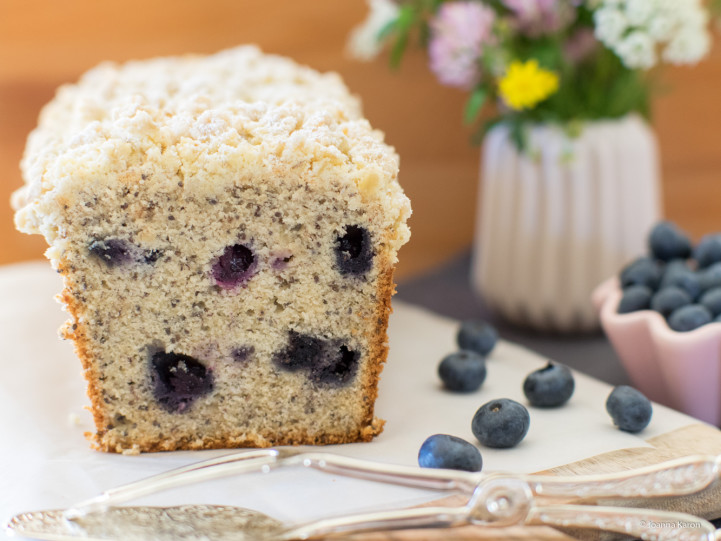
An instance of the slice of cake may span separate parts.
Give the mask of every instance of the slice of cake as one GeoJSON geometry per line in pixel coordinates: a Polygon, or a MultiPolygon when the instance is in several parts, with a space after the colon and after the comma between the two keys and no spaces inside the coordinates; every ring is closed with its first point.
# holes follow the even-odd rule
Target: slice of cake
{"type": "Polygon", "coordinates": [[[42,234],[50,246],[46,254],[65,280],[61,300],[72,317],[61,332],[74,342],[87,379],[98,449],[121,452],[369,441],[383,426],[373,415],[379,375],[387,352],[387,327],[397,250],[408,240],[409,203],[397,181],[398,157],[361,115],[359,104],[335,74],[321,74],[282,58],[264,55],[254,47],[242,47],[216,54],[102,65],[86,74],[77,85],[64,86],[42,112],[38,128],[30,135],[22,167],[26,185],[13,196],[18,230],[42,234]]]}

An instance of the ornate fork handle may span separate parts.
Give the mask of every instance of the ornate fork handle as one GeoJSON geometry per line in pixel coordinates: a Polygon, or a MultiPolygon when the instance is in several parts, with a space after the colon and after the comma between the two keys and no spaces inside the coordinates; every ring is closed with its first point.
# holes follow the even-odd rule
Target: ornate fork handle
{"type": "Polygon", "coordinates": [[[715,530],[712,524],[697,517],[682,513],[642,509],[577,505],[558,505],[538,506],[529,486],[521,480],[496,478],[482,484],[467,505],[460,507],[431,507],[396,510],[326,519],[289,529],[274,537],[273,541],[286,541],[366,531],[417,528],[444,528],[468,525],[499,527],[514,525],[541,526],[570,529],[586,529],[623,534],[647,540],[664,541],[714,541],[715,530]]]}
{"type": "MultiPolygon", "coordinates": [[[[712,541],[716,539],[713,524],[688,514],[610,507],[567,505],[533,508],[526,519],[518,524],[529,526],[545,526],[570,529],[588,529],[621,534],[645,540],[664,541],[712,541]]],[[[326,520],[293,529],[278,537],[279,541],[355,533],[396,529],[443,528],[477,524],[469,520],[468,510],[464,508],[419,508],[326,520]]],[[[505,524],[482,524],[486,526],[505,526],[505,524]]]]}
{"type": "Polygon", "coordinates": [[[644,509],[575,505],[553,505],[531,509],[525,523],[529,525],[540,525],[570,529],[590,529],[617,533],[645,540],[664,541],[713,541],[717,539],[714,526],[707,521],[688,514],[644,509]]]}

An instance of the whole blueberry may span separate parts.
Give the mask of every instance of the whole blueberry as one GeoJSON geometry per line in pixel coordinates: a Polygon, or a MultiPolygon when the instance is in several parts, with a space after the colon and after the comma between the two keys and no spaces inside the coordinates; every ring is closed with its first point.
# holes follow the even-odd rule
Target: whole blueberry
{"type": "Polygon", "coordinates": [[[660,313],[665,318],[669,317],[672,312],[681,307],[691,304],[692,300],[686,291],[674,286],[670,286],[658,291],[651,299],[651,309],[660,313]]]}
{"type": "Polygon", "coordinates": [[[713,317],[715,317],[721,314],[721,287],[716,287],[705,292],[700,298],[699,303],[700,304],[709,310],[713,317]]]}
{"type": "Polygon", "coordinates": [[[438,374],[447,389],[456,392],[471,392],[477,390],[485,380],[487,371],[484,357],[476,352],[467,350],[462,350],[450,354],[443,358],[438,367],[438,374]]]}
{"type": "Polygon", "coordinates": [[[684,290],[692,299],[696,299],[701,294],[701,287],[700,274],[684,266],[678,265],[672,267],[665,272],[661,282],[660,289],[673,286],[684,290]]]}
{"type": "Polygon", "coordinates": [[[460,349],[474,351],[484,356],[488,355],[494,348],[498,339],[498,334],[496,330],[492,325],[480,320],[467,320],[462,322],[455,338],[460,349]]]}
{"type": "Polygon", "coordinates": [[[228,246],[213,264],[212,271],[213,276],[217,284],[224,289],[231,289],[241,285],[248,281],[255,272],[257,265],[257,258],[249,247],[241,244],[228,246]]]}
{"type": "Polygon", "coordinates": [[[690,255],[692,251],[692,245],[690,239],[674,224],[668,221],[661,221],[652,230],[649,237],[649,241],[650,251],[656,259],[663,261],[668,261],[676,259],[687,259],[690,255]]]}
{"type": "Polygon", "coordinates": [[[533,407],[557,407],[566,403],[570,398],[574,391],[575,384],[573,376],[570,370],[564,365],[549,361],[546,367],[542,368],[531,373],[527,376],[523,384],[523,390],[526,397],[533,407]]]}
{"type": "Polygon", "coordinates": [[[689,332],[711,322],[713,318],[711,312],[704,306],[697,304],[692,304],[680,308],[674,311],[668,318],[668,323],[670,328],[678,332],[689,332]]]}
{"type": "Polygon", "coordinates": [[[194,401],[201,396],[212,392],[214,385],[212,372],[202,363],[195,358],[182,354],[161,352],[154,353],[151,359],[150,373],[154,396],[160,405],[166,410],[172,413],[181,413],[187,410],[194,401]]]}
{"type": "Polygon", "coordinates": [[[649,423],[652,415],[652,406],[649,400],[639,391],[629,386],[622,385],[614,388],[608,397],[606,403],[606,408],[614,423],[620,430],[635,433],[639,432],[645,428],[649,423]]]}
{"type": "Polygon", "coordinates": [[[704,269],[699,272],[700,284],[703,291],[718,287],[721,287],[721,262],[715,263],[704,269]]]}
{"type": "Polygon", "coordinates": [[[622,288],[626,288],[635,285],[645,286],[651,289],[656,289],[660,282],[662,274],[661,268],[657,262],[647,257],[642,257],[635,260],[621,270],[620,276],[620,280],[622,288]]]}
{"type": "Polygon", "coordinates": [[[689,265],[688,261],[682,260],[674,260],[667,262],[663,268],[662,281],[665,279],[669,281],[674,274],[681,273],[692,270],[689,265]]]}
{"type": "Polygon", "coordinates": [[[335,243],[336,263],[342,275],[361,275],[369,271],[372,266],[374,254],[370,233],[364,227],[356,225],[349,225],[345,227],[345,233],[337,237],[335,243]]]}
{"type": "Polygon", "coordinates": [[[693,257],[697,262],[698,268],[700,269],[708,267],[717,262],[721,262],[721,234],[705,235],[693,251],[693,257]]]}
{"type": "Polygon", "coordinates": [[[473,417],[471,426],[473,433],[480,443],[488,447],[499,448],[508,448],[513,447],[520,443],[526,435],[530,426],[530,417],[526,408],[519,403],[510,399],[503,398],[490,401],[479,408],[473,417]]]}
{"type": "Polygon", "coordinates": [[[653,294],[652,290],[647,287],[639,285],[631,286],[623,290],[623,295],[619,303],[618,310],[617,310],[619,314],[624,314],[650,308],[651,299],[653,294]]]}
{"type": "Polygon", "coordinates": [[[454,436],[442,434],[436,434],[427,438],[420,448],[418,456],[419,466],[423,468],[435,468],[450,469],[474,472],[482,471],[482,457],[480,451],[473,445],[465,440],[454,436]]]}

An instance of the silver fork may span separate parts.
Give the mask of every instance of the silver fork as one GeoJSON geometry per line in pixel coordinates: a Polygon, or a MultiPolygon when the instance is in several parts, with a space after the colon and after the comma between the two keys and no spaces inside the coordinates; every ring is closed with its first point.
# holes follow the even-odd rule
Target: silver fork
{"type": "MultiPolygon", "coordinates": [[[[393,510],[325,519],[298,526],[286,526],[259,513],[225,507],[191,506],[162,510],[158,516],[173,516],[171,523],[177,524],[179,515],[192,525],[194,516],[202,516],[208,529],[207,517],[215,513],[224,518],[211,528],[216,532],[231,527],[239,533],[238,518],[243,512],[258,517],[242,527],[245,538],[278,541],[364,531],[430,527],[452,527],[469,524],[497,527],[516,525],[542,525],[567,528],[589,528],[656,540],[710,541],[716,539],[714,527],[706,521],[688,514],[642,509],[559,503],[559,500],[578,499],[588,501],[604,499],[642,498],[693,494],[708,487],[718,479],[721,458],[714,456],[694,456],[617,474],[567,477],[471,473],[446,470],[432,470],[386,464],[345,457],[328,453],[306,452],[296,449],[267,449],[232,454],[187,466],[107,491],[64,512],[56,511],[44,515],[28,514],[16,518],[13,531],[17,532],[35,523],[36,531],[43,519],[68,528],[90,527],[94,517],[101,516],[104,523],[116,515],[127,521],[132,513],[143,515],[160,508],[122,508],[112,507],[136,498],[183,485],[241,473],[266,472],[285,467],[300,466],[351,477],[468,495],[468,503],[458,507],[429,507],[393,510]],[[234,520],[226,521],[228,512],[234,520]]],[[[42,539],[70,539],[74,537],[38,537],[42,539]]],[[[218,539],[222,537],[200,537],[198,539],[218,539]]],[[[160,524],[150,520],[151,526],[160,524]]]]}

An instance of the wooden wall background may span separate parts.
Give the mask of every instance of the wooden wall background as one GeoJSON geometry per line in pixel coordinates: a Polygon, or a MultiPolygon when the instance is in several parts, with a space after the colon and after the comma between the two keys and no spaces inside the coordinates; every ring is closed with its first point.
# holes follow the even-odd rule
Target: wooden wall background
{"type": "MultiPolygon", "coordinates": [[[[460,123],[464,94],[438,85],[426,68],[425,57],[419,52],[409,55],[399,73],[391,73],[382,58],[368,65],[345,57],[343,50],[348,31],[365,16],[365,0],[0,0],[0,264],[42,257],[44,240],[15,232],[8,202],[9,194],[21,184],[18,166],[27,133],[34,127],[40,107],[51,98],[57,85],[75,80],[82,72],[104,59],[117,60],[193,52],[211,52],[242,43],[256,43],[269,52],[287,55],[320,70],[336,70],[342,74],[350,88],[363,97],[367,116],[377,128],[383,129],[402,157],[402,182],[413,203],[412,242],[402,251],[399,277],[406,277],[432,267],[465,249],[471,242],[476,201],[479,150],[468,143],[469,132],[460,123]]],[[[665,76],[670,91],[655,101],[655,124],[662,151],[666,214],[698,237],[705,232],[721,230],[721,47],[717,43],[710,58],[697,68],[669,69],[665,76]]]]}

